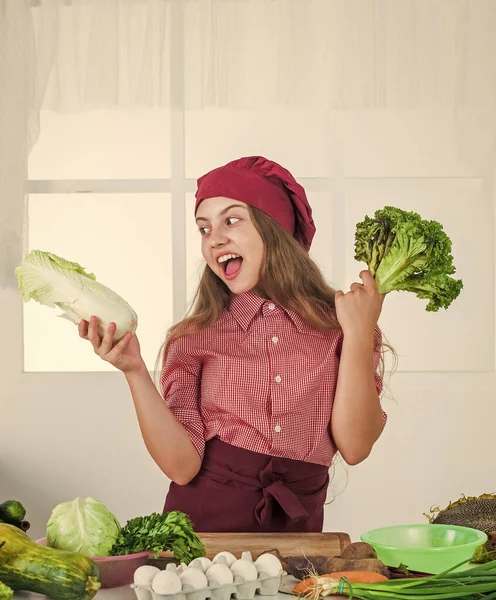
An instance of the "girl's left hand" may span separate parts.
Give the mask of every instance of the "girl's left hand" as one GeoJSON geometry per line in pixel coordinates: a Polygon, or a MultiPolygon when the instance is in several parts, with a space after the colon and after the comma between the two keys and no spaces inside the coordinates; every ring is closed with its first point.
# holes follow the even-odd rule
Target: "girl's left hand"
{"type": "Polygon", "coordinates": [[[360,277],[363,283],[354,282],[350,287],[350,292],[344,293],[340,290],[336,291],[335,298],[336,313],[339,322],[345,335],[374,335],[374,331],[381,312],[385,294],[379,294],[376,282],[369,270],[360,271],[360,277]]]}

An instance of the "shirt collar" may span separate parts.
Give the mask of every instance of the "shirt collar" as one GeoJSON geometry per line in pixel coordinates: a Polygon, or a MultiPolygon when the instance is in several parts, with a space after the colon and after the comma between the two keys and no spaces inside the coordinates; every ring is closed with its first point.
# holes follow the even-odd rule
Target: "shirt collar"
{"type": "MultiPolygon", "coordinates": [[[[260,312],[265,304],[270,305],[271,301],[263,298],[252,292],[246,292],[246,293],[234,295],[231,300],[229,311],[242,328],[247,331],[255,315],[260,312]]],[[[307,331],[309,328],[300,315],[277,304],[275,305],[281,307],[291,319],[299,331],[307,331]]]]}

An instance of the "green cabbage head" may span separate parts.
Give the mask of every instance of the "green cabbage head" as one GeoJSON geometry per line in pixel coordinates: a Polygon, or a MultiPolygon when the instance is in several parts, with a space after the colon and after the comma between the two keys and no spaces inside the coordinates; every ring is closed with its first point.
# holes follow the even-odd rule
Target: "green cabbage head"
{"type": "Polygon", "coordinates": [[[89,497],[85,499],[77,498],[72,501],[61,503],[54,508],[47,524],[47,546],[80,554],[90,557],[108,556],[113,545],[119,534],[121,527],[116,517],[107,509],[105,505],[95,499],[89,497]]]}

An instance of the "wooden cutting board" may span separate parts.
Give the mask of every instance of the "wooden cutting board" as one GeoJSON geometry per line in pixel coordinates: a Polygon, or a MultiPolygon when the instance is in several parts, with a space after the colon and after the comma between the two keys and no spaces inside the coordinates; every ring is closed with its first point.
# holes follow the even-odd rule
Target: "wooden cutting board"
{"type": "Polygon", "coordinates": [[[282,556],[313,555],[339,556],[342,552],[351,542],[350,536],[346,533],[336,532],[325,532],[323,533],[268,533],[264,534],[256,533],[209,533],[199,534],[206,548],[206,554],[208,558],[212,558],[218,553],[226,550],[240,558],[242,551],[251,551],[254,560],[264,552],[270,550],[277,549],[282,556]]]}
{"type": "MultiPolygon", "coordinates": [[[[254,560],[263,552],[277,549],[282,556],[310,556],[315,555],[340,556],[342,552],[351,542],[349,534],[340,532],[324,532],[322,533],[203,533],[198,534],[205,545],[207,558],[213,559],[216,554],[223,551],[228,551],[240,558],[243,551],[250,551],[254,560]]],[[[163,553],[162,557],[169,557],[170,553],[163,553]]]]}

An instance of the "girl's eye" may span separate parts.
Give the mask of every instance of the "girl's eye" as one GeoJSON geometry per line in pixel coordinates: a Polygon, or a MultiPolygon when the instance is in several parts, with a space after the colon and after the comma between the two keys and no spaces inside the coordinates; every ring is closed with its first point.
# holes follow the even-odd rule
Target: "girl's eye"
{"type": "MultiPolygon", "coordinates": [[[[233,225],[237,223],[240,219],[236,217],[230,217],[226,219],[227,226],[228,225],[233,225]]],[[[210,231],[209,227],[204,226],[199,228],[199,233],[203,236],[209,233],[210,231]]]]}

